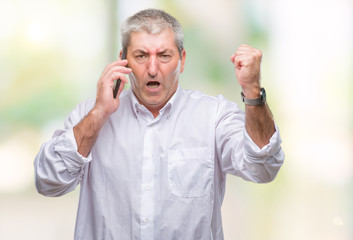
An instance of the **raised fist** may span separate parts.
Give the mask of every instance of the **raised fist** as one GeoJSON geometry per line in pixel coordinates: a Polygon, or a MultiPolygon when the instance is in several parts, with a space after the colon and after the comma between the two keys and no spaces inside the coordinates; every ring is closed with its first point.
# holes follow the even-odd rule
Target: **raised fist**
{"type": "Polygon", "coordinates": [[[248,97],[259,97],[257,95],[259,91],[260,87],[260,67],[262,56],[262,52],[259,50],[252,47],[248,45],[242,44],[237,49],[233,55],[231,56],[231,60],[234,64],[236,76],[245,96],[248,97]]]}

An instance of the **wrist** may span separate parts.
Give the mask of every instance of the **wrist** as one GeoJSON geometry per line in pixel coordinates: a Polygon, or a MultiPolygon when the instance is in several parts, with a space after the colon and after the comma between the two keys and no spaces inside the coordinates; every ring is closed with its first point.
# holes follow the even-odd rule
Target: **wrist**
{"type": "Polygon", "coordinates": [[[253,96],[251,97],[246,97],[244,93],[242,91],[241,93],[241,97],[243,102],[247,105],[251,106],[255,106],[264,105],[266,102],[266,92],[264,88],[262,88],[258,91],[260,92],[258,94],[257,91],[250,92],[247,92],[247,96],[253,96]]]}
{"type": "Polygon", "coordinates": [[[243,94],[245,98],[252,99],[260,97],[261,88],[260,85],[255,85],[257,86],[246,87],[242,87],[242,94],[243,94]]]}
{"type": "Polygon", "coordinates": [[[105,121],[106,121],[100,113],[94,108],[73,128],[74,136],[76,141],[78,153],[85,157],[87,157],[92,148],[105,121]]]}
{"type": "Polygon", "coordinates": [[[94,121],[96,125],[97,123],[97,126],[102,126],[109,117],[110,115],[110,113],[101,109],[100,108],[95,106],[88,114],[91,119],[93,119],[93,123],[94,121]]]}

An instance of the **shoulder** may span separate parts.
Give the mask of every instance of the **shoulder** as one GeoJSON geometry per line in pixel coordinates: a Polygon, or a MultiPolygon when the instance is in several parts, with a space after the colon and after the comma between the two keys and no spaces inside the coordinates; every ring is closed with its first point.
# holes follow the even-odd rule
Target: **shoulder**
{"type": "Polygon", "coordinates": [[[209,95],[197,90],[183,90],[183,96],[184,100],[186,103],[193,102],[199,104],[210,104],[210,107],[216,107],[218,108],[223,106],[226,105],[238,108],[238,106],[236,103],[229,100],[222,95],[213,96],[209,95]]]}
{"type": "Polygon", "coordinates": [[[64,126],[66,129],[71,128],[81,121],[89,112],[94,106],[95,102],[95,98],[93,98],[84,101],[76,105],[76,106],[69,114],[66,118],[64,125],[64,126]]]}
{"type": "Polygon", "coordinates": [[[195,114],[195,113],[205,115],[209,117],[214,116],[217,121],[224,118],[228,116],[232,116],[238,118],[243,118],[244,112],[240,109],[238,104],[228,99],[222,95],[212,96],[208,95],[196,90],[183,90],[183,97],[184,101],[183,106],[184,109],[190,109],[191,112],[195,114]]]}
{"type": "Polygon", "coordinates": [[[200,103],[204,103],[209,102],[209,103],[213,102],[217,102],[217,97],[216,97],[209,95],[206,94],[200,91],[196,90],[182,90],[183,97],[185,100],[186,101],[192,101],[200,103]]]}

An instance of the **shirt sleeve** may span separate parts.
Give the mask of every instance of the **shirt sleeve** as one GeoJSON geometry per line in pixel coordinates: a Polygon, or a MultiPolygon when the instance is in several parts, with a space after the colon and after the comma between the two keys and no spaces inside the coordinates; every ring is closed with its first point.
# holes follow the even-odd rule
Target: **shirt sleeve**
{"type": "Polygon", "coordinates": [[[253,141],[246,131],[245,124],[245,113],[239,109],[238,105],[229,101],[222,97],[219,97],[218,114],[216,125],[216,155],[218,159],[221,170],[223,174],[227,173],[241,177],[246,180],[254,182],[263,183],[272,181],[276,176],[284,160],[284,153],[281,147],[281,140],[278,127],[275,123],[276,130],[267,145],[260,149],[253,141]]]}
{"type": "Polygon", "coordinates": [[[92,159],[91,154],[86,158],[79,154],[77,150],[77,146],[73,131],[73,127],[88,113],[93,106],[91,102],[86,102],[77,106],[70,114],[67,118],[64,125],[64,129],[56,131],[51,139],[42,145],[34,161],[35,177],[35,182],[38,192],[47,196],[61,196],[75,189],[75,188],[79,183],[84,172],[84,168],[92,159]]]}

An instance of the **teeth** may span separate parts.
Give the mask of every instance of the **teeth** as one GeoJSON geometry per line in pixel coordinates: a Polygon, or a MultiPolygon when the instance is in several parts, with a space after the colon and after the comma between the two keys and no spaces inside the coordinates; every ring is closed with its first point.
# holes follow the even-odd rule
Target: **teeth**
{"type": "Polygon", "coordinates": [[[152,89],[157,88],[160,84],[157,82],[149,82],[148,81],[147,86],[152,89]]]}

